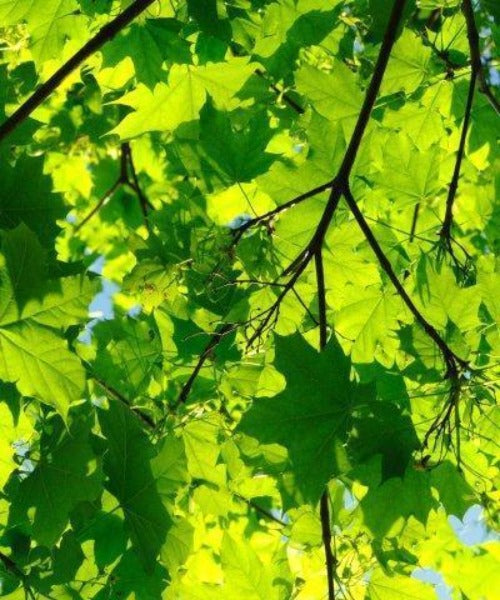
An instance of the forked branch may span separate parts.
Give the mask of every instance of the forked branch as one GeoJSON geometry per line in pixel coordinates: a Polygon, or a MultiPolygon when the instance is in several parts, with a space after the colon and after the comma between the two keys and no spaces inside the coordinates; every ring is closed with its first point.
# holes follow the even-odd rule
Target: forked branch
{"type": "Polygon", "coordinates": [[[108,203],[116,192],[122,186],[128,186],[137,196],[146,227],[149,232],[150,228],[148,217],[148,210],[154,208],[143,192],[140,186],[135,168],[131,149],[128,142],[123,142],[120,147],[120,171],[118,177],[112,185],[101,197],[96,204],[82,220],[74,228],[74,232],[79,231],[92,217],[98,213],[100,209],[108,203]]]}

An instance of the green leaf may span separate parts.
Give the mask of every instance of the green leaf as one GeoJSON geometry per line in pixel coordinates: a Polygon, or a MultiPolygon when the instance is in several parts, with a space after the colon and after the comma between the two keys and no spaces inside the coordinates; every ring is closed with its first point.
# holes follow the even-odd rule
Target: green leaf
{"type": "Polygon", "coordinates": [[[84,370],[77,356],[69,350],[66,341],[57,330],[85,319],[87,306],[93,291],[93,286],[78,278],[43,284],[43,254],[35,236],[25,225],[19,225],[15,230],[4,233],[2,250],[5,258],[5,268],[0,273],[0,378],[7,382],[15,383],[21,394],[34,397],[56,408],[63,417],[67,414],[70,403],[81,398],[85,383],[84,370]],[[69,294],[61,301],[61,291],[56,288],[61,284],[69,294]]]}
{"type": "Polygon", "coordinates": [[[340,122],[345,132],[350,131],[360,109],[363,98],[363,95],[357,84],[355,75],[341,62],[335,62],[332,73],[326,73],[307,65],[302,66],[296,74],[296,85],[299,92],[305,95],[317,112],[332,122],[340,122]]]}
{"type": "Polygon", "coordinates": [[[388,576],[380,569],[372,573],[368,586],[368,591],[370,600],[434,600],[436,596],[434,589],[431,585],[427,584],[410,577],[406,577],[399,575],[388,576]]]}
{"type": "Polygon", "coordinates": [[[75,419],[67,432],[60,421],[54,424],[54,432],[52,436],[45,434],[42,439],[48,450],[36,465],[32,473],[22,480],[14,499],[12,519],[15,524],[27,510],[28,518],[32,523],[32,535],[41,544],[50,547],[58,540],[67,525],[70,513],[79,503],[86,501],[92,502],[97,500],[102,492],[102,473],[99,460],[93,452],[88,428],[84,422],[75,419]]]}
{"type": "Polygon", "coordinates": [[[32,40],[31,50],[36,60],[41,64],[45,61],[56,57],[60,54],[66,38],[75,34],[75,26],[78,30],[83,23],[82,19],[77,16],[78,3],[74,0],[48,0],[42,5],[35,0],[0,0],[0,20],[4,26],[15,25],[22,21],[26,21],[32,40]]]}
{"type": "Polygon", "coordinates": [[[406,29],[395,44],[382,84],[382,94],[391,94],[403,90],[408,94],[416,90],[420,85],[428,73],[431,54],[431,49],[423,44],[420,38],[414,33],[406,29]]]}
{"type": "Polygon", "coordinates": [[[103,466],[109,490],[117,499],[125,517],[125,521],[135,549],[139,556],[146,572],[153,572],[158,554],[165,540],[171,521],[158,492],[156,480],[153,475],[151,461],[154,457],[153,448],[141,428],[137,418],[132,411],[115,401],[111,403],[108,410],[99,412],[99,421],[104,435],[108,441],[109,449],[105,457],[103,466]]]}
{"type": "Polygon", "coordinates": [[[118,102],[134,109],[113,131],[123,139],[131,138],[149,131],[174,131],[180,124],[197,120],[209,93],[216,105],[226,109],[231,106],[233,98],[252,74],[255,67],[246,59],[234,58],[230,62],[209,64],[201,66],[181,65],[173,65],[169,72],[168,83],[160,83],[151,91],[143,85],[138,85],[136,89],[120,99],[118,102]]]}
{"type": "Polygon", "coordinates": [[[295,477],[296,488],[303,496],[305,501],[313,503],[317,502],[326,483],[335,475],[345,472],[349,467],[344,446],[349,426],[349,418],[353,405],[367,392],[350,380],[350,364],[334,338],[320,355],[299,335],[286,338],[276,337],[277,354],[275,364],[277,369],[286,377],[287,385],[284,391],[274,398],[256,398],[249,410],[243,415],[238,430],[257,439],[262,444],[279,444],[287,449],[291,469],[295,477]],[[326,370],[329,374],[328,378],[323,377],[326,370]]]}
{"type": "Polygon", "coordinates": [[[242,597],[252,600],[278,599],[278,590],[272,584],[271,575],[268,568],[262,564],[258,556],[249,545],[246,545],[226,534],[222,541],[220,558],[226,573],[225,590],[228,597],[242,597]]]}

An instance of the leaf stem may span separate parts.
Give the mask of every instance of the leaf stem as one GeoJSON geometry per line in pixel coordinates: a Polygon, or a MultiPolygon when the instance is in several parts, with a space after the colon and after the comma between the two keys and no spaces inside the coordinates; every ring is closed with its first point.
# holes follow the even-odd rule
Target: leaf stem
{"type": "Polygon", "coordinates": [[[321,350],[326,346],[327,340],[326,302],[325,282],[323,261],[322,254],[322,249],[319,247],[315,253],[316,281],[317,279],[318,299],[319,323],[319,330],[320,336],[319,345],[321,350]]]}

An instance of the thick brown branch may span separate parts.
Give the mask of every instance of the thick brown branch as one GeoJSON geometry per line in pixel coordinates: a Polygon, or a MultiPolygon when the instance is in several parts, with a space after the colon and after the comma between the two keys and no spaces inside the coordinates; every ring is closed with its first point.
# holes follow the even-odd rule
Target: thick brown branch
{"type": "Polygon", "coordinates": [[[106,25],[65,63],[18,108],[0,127],[0,142],[4,139],[32,114],[34,110],[42,104],[74,70],[103,46],[107,42],[113,38],[156,0],[137,0],[106,25]]]}
{"type": "Polygon", "coordinates": [[[377,97],[396,37],[397,29],[402,18],[406,0],[395,0],[387,26],[371,80],[366,92],[361,110],[343,160],[336,178],[334,179],[329,199],[321,220],[310,244],[310,250],[316,251],[321,245],[329,225],[338,205],[344,187],[348,185],[349,176],[353,166],[367,125],[377,97]]]}
{"type": "Polygon", "coordinates": [[[462,12],[466,22],[468,40],[471,57],[472,69],[472,73],[475,74],[479,83],[479,91],[484,94],[492,106],[499,115],[500,111],[500,104],[494,95],[487,81],[481,60],[481,55],[479,39],[479,35],[475,20],[474,11],[471,0],[463,0],[461,6],[462,12]]]}
{"type": "Polygon", "coordinates": [[[375,237],[357,204],[348,186],[344,191],[344,195],[351,211],[383,269],[393,284],[401,298],[428,336],[433,340],[440,351],[447,367],[447,376],[451,378],[456,379],[458,375],[458,366],[465,368],[467,363],[455,355],[437,331],[425,318],[420,312],[400,282],[387,257],[375,237]]]}
{"type": "Polygon", "coordinates": [[[322,529],[322,537],[325,554],[325,560],[327,573],[328,587],[328,600],[335,600],[335,589],[334,585],[335,573],[336,559],[333,554],[331,546],[332,536],[331,538],[329,505],[329,499],[328,492],[326,488],[321,497],[320,504],[320,517],[322,529]]]}
{"type": "Polygon", "coordinates": [[[367,89],[362,107],[352,136],[342,164],[339,171],[338,179],[343,183],[347,183],[352,168],[365,130],[375,103],[397,34],[399,24],[402,18],[406,0],[395,0],[384,36],[371,81],[367,89]]]}
{"type": "Polygon", "coordinates": [[[215,348],[223,338],[227,334],[234,329],[234,325],[230,324],[225,324],[216,332],[212,335],[207,345],[199,357],[198,361],[193,371],[188,379],[183,386],[176,403],[177,406],[186,402],[193,385],[202,367],[215,348]]]}
{"type": "MultiPolygon", "coordinates": [[[[292,288],[311,260],[321,248],[324,238],[340,200],[344,187],[347,187],[350,173],[355,161],[365,130],[372,112],[396,36],[396,32],[402,17],[406,0],[395,0],[384,36],[372,78],[366,92],[362,107],[347,149],[337,175],[326,187],[332,188],[324,211],[313,236],[307,246],[285,270],[282,275],[292,275],[275,302],[266,313],[265,318],[250,339],[248,345],[252,344],[262,333],[273,315],[277,314],[281,302],[288,292],[292,288]]],[[[240,229],[240,238],[242,234],[240,229]]]]}

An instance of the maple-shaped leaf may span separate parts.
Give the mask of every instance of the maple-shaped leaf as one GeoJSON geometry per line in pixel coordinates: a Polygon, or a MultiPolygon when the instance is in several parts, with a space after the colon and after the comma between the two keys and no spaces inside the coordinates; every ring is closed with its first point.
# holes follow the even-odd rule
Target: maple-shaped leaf
{"type": "Polygon", "coordinates": [[[55,543],[66,527],[70,513],[80,502],[96,500],[102,492],[102,473],[100,463],[93,451],[88,426],[83,419],[74,418],[67,432],[60,418],[57,423],[53,423],[53,432],[44,434],[42,441],[43,446],[46,450],[32,472],[22,480],[14,499],[13,510],[10,517],[13,522],[23,519],[26,512],[32,523],[33,537],[41,544],[50,547],[55,543]]]}
{"type": "Polygon", "coordinates": [[[0,0],[0,22],[5,26],[16,25],[21,22],[26,21],[31,38],[31,51],[38,63],[57,57],[60,53],[67,37],[74,36],[77,31],[83,32],[84,19],[78,15],[78,2],[74,0],[46,0],[42,3],[37,0],[0,0]]]}
{"type": "Polygon", "coordinates": [[[173,131],[181,124],[198,119],[200,111],[209,93],[216,105],[226,109],[230,107],[234,97],[254,72],[254,65],[244,58],[235,58],[230,61],[221,63],[210,63],[206,65],[173,65],[168,76],[168,83],[158,83],[152,91],[143,85],[138,85],[136,89],[117,101],[134,109],[113,131],[123,139],[134,137],[149,131],[173,131]]]}
{"type": "Polygon", "coordinates": [[[124,513],[127,526],[135,548],[145,569],[150,572],[154,569],[155,561],[170,526],[171,520],[161,500],[152,470],[151,461],[154,456],[154,450],[142,429],[136,416],[119,402],[110,402],[109,410],[99,412],[99,421],[110,448],[104,459],[104,471],[108,478],[108,490],[117,498],[124,513]]]}
{"type": "Polygon", "coordinates": [[[332,477],[346,471],[349,467],[346,455],[345,445],[352,409],[361,396],[371,395],[371,388],[359,385],[350,380],[350,363],[333,337],[322,353],[318,353],[299,334],[287,337],[276,337],[276,369],[285,376],[287,382],[285,390],[273,398],[256,398],[239,423],[238,430],[255,438],[262,444],[278,444],[287,448],[291,471],[295,477],[295,484],[306,501],[314,503],[318,500],[326,483],[332,477]]]}
{"type": "Polygon", "coordinates": [[[85,279],[70,279],[57,282],[43,281],[44,271],[43,252],[35,235],[24,225],[20,225],[15,229],[2,234],[3,245],[2,249],[5,265],[0,271],[0,380],[15,383],[22,395],[34,397],[56,408],[62,416],[66,415],[71,402],[79,400],[83,392],[85,377],[83,366],[77,356],[69,350],[67,342],[61,334],[61,328],[86,320],[88,305],[96,287],[91,283],[86,284],[85,279]],[[63,299],[63,289],[69,294],[63,299]]]}

